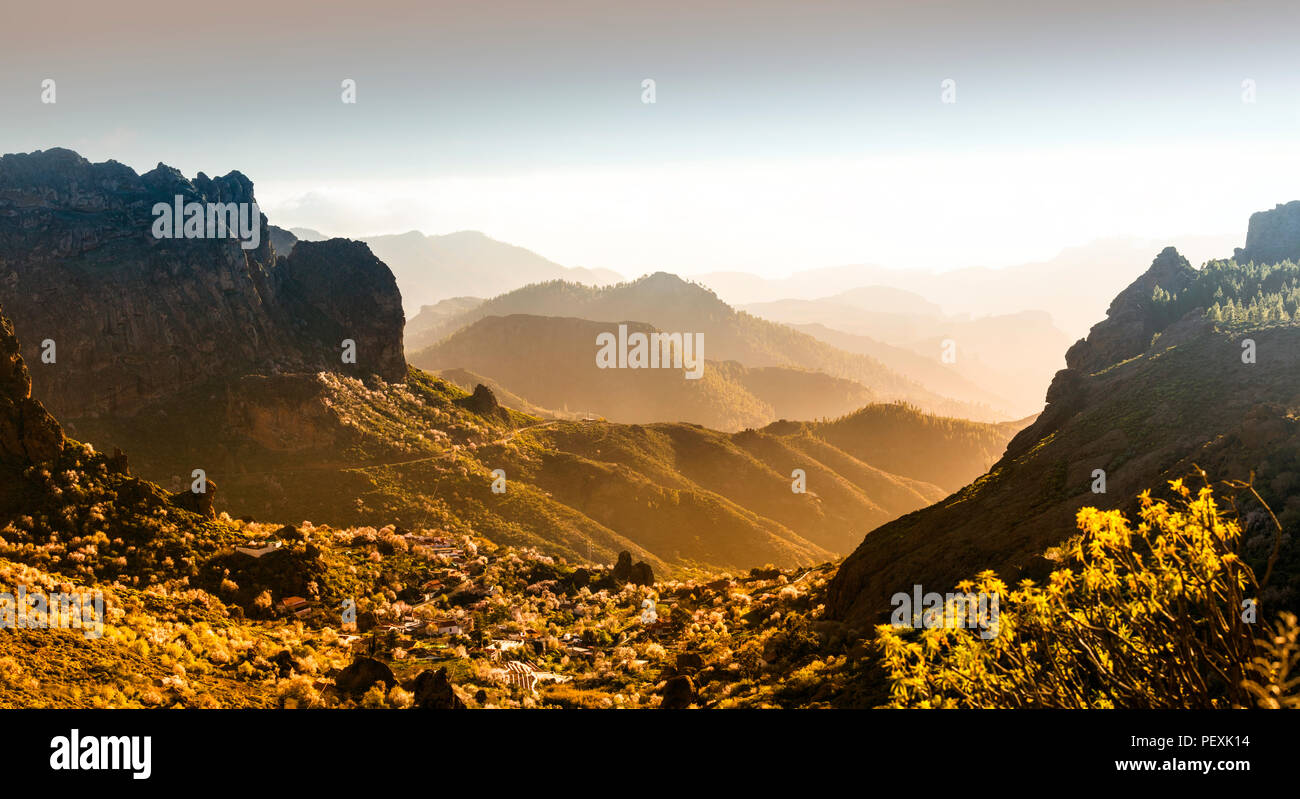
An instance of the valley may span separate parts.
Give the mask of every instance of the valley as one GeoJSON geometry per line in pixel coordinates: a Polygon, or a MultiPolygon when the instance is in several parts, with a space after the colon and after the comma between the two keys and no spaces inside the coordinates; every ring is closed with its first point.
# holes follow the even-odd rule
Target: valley
{"type": "Polygon", "coordinates": [[[595,286],[548,277],[481,300],[472,294],[433,297],[408,321],[401,280],[367,244],[263,226],[251,248],[236,238],[153,239],[151,209],[158,198],[253,201],[253,182],[239,173],[189,180],[165,165],[145,174],[57,150],[0,157],[0,346],[0,573],[4,587],[93,588],[106,596],[102,646],[55,628],[0,643],[0,704],[60,707],[650,707],[1101,706],[1243,706],[1274,676],[1248,671],[1266,641],[1213,603],[1258,601],[1279,641],[1296,632],[1286,621],[1300,596],[1298,479],[1300,240],[1287,239],[1298,205],[1253,216],[1246,250],[1196,268],[1171,246],[1140,270],[1084,339],[1066,348],[1050,318],[1032,311],[968,319],[943,314],[921,296],[869,286],[821,299],[733,308],[704,286],[666,272],[595,286]],[[1098,625],[1072,626],[1082,612],[1125,615],[1156,649],[1221,617],[1228,654],[1207,644],[1196,657],[1236,676],[1215,691],[1195,683],[1186,661],[1164,674],[1149,663],[1116,682],[1084,660],[1098,625]],[[1043,631],[1032,646],[1079,671],[1063,684],[1031,662],[1009,664],[992,627],[890,625],[891,596],[957,597],[973,588],[1002,600],[993,606],[1016,629],[1043,631]],[[1166,630],[1143,614],[1182,602],[1204,609],[1166,630]],[[948,365],[931,350],[952,339],[961,354],[948,365]],[[969,684],[962,662],[1002,676],[969,684]],[[1026,392],[1040,381],[1047,401],[1031,408],[1026,392]],[[1075,580],[1075,571],[1114,574],[1114,581],[1075,580]],[[114,679],[87,687],[85,674],[107,671],[114,679]],[[1293,259],[1255,264],[1253,252],[1293,259]]]}

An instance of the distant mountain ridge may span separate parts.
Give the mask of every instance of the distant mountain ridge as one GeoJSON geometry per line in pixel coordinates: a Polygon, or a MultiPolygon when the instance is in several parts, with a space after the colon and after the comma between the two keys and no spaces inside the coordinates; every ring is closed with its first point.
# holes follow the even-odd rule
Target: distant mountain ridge
{"type": "Polygon", "coordinates": [[[524,248],[497,241],[477,231],[464,231],[443,235],[424,235],[416,230],[403,234],[367,237],[363,239],[392,270],[407,299],[407,309],[414,312],[423,305],[458,296],[491,296],[539,281],[562,279],[593,285],[616,283],[623,277],[612,270],[562,266],[524,248]]]}
{"type": "MultiPolygon", "coordinates": [[[[592,413],[616,422],[633,423],[683,421],[726,431],[762,426],[779,418],[810,419],[841,416],[879,398],[873,392],[853,381],[791,367],[747,367],[735,361],[708,361],[699,380],[686,379],[683,369],[598,369],[595,343],[600,333],[616,333],[617,324],[570,318],[513,314],[481,318],[412,358],[412,364],[430,371],[465,369],[488,377],[532,404],[561,411],[592,413]]],[[[625,322],[629,334],[656,332],[649,324],[625,322]]]]}
{"type": "MultiPolygon", "coordinates": [[[[707,358],[719,361],[735,361],[749,368],[786,367],[806,370],[857,383],[882,400],[904,399],[929,412],[980,420],[1007,419],[1011,414],[984,406],[950,399],[892,370],[870,356],[845,352],[789,327],[734,310],[707,289],[662,271],[631,282],[596,288],[560,281],[536,284],[492,298],[463,313],[432,320],[413,319],[411,325],[421,324],[421,340],[438,340],[485,317],[518,315],[568,317],[608,323],[639,321],[663,331],[703,333],[707,358]]],[[[429,365],[437,362],[443,368],[456,365],[413,351],[412,363],[429,365]]]]}
{"type": "Polygon", "coordinates": [[[937,392],[959,400],[989,405],[1021,416],[1041,409],[1044,389],[1063,362],[1062,353],[1071,341],[1055,326],[1046,312],[1030,311],[973,318],[941,315],[917,296],[910,301],[900,296],[891,309],[885,300],[900,293],[885,294],[867,290],[811,300],[788,300],[744,306],[742,310],[804,331],[838,348],[868,355],[937,392]]]}
{"type": "MultiPolygon", "coordinates": [[[[478,231],[461,231],[440,235],[427,235],[415,230],[404,233],[359,238],[391,269],[401,287],[408,315],[413,319],[426,306],[436,306],[446,300],[473,295],[490,296],[510,291],[531,283],[561,279],[592,285],[603,285],[622,281],[624,277],[611,270],[563,266],[524,248],[498,241],[478,231]]],[[[298,240],[323,240],[325,235],[308,228],[271,228],[277,251],[287,254],[298,240]]]]}
{"type": "Polygon", "coordinates": [[[405,330],[405,342],[408,352],[417,352],[437,342],[445,335],[443,325],[449,320],[471,311],[486,301],[479,297],[449,297],[431,305],[423,305],[417,314],[408,321],[405,330]]]}
{"type": "MultiPolygon", "coordinates": [[[[716,272],[688,276],[716,291],[726,302],[738,306],[789,299],[815,299],[865,287],[882,286],[909,292],[941,307],[945,314],[978,316],[1009,314],[1035,310],[1049,312],[1053,323],[1072,339],[1082,334],[1104,313],[1107,303],[1133,279],[1150,260],[1150,253],[1166,243],[1132,237],[1113,237],[1065,248],[1051,258],[998,268],[965,267],[948,270],[892,268],[871,263],[806,269],[783,278],[764,278],[749,274],[716,272]]],[[[1179,237],[1206,260],[1228,252],[1239,239],[1232,235],[1201,235],[1179,237]]]]}

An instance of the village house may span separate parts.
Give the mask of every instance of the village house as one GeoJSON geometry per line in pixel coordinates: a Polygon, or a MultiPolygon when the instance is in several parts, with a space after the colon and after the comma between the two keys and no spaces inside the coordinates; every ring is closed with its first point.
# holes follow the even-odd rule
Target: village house
{"type": "Polygon", "coordinates": [[[297,596],[283,598],[279,604],[281,609],[292,613],[298,618],[302,618],[309,614],[311,609],[311,605],[305,598],[297,596]]]}
{"type": "Polygon", "coordinates": [[[428,626],[428,629],[438,634],[458,635],[462,634],[462,626],[457,620],[449,618],[443,618],[431,621],[428,626]]]}

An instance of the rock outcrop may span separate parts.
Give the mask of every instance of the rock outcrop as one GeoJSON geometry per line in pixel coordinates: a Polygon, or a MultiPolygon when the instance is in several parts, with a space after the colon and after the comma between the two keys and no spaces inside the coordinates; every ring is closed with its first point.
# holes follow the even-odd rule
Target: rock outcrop
{"type": "Polygon", "coordinates": [[[413,681],[413,701],[416,708],[429,710],[450,709],[465,709],[465,704],[456,693],[448,675],[447,669],[443,667],[436,672],[429,670],[420,672],[413,681]]]}
{"type": "Polygon", "coordinates": [[[1086,338],[1079,341],[1066,352],[1067,368],[1086,375],[1140,354],[1150,345],[1153,335],[1163,327],[1159,316],[1153,312],[1153,294],[1157,288],[1175,294],[1184,290],[1194,280],[1196,273],[1187,260],[1172,247],[1167,247],[1154,260],[1148,270],[1115,298],[1109,306],[1105,320],[1093,326],[1086,338]]]}
{"type": "Polygon", "coordinates": [[[620,588],[628,583],[644,586],[654,586],[654,577],[652,567],[644,561],[639,561],[634,564],[629,551],[621,551],[616,563],[612,570],[611,575],[616,587],[620,588]]]}
{"type": "Polygon", "coordinates": [[[31,379],[23,358],[13,327],[0,308],[0,461],[8,466],[18,468],[55,459],[61,451],[64,443],[64,436],[60,425],[31,394],[31,379]]]}
{"type": "Polygon", "coordinates": [[[690,676],[678,675],[667,680],[661,694],[662,698],[661,709],[684,709],[689,707],[698,700],[694,683],[690,676]]]}
{"type": "Polygon", "coordinates": [[[1236,248],[1233,259],[1240,263],[1271,264],[1289,260],[1300,261],[1300,201],[1294,201],[1284,204],[1279,204],[1273,210],[1256,212],[1250,216],[1245,248],[1236,248]]]}
{"type": "Polygon", "coordinates": [[[381,661],[368,657],[358,657],[335,677],[335,686],[340,692],[354,696],[363,694],[377,683],[382,683],[386,689],[390,689],[397,681],[390,667],[381,661]]]}
{"type": "MultiPolygon", "coordinates": [[[[1045,408],[1034,423],[1016,435],[1009,444],[1004,458],[1022,455],[1036,443],[1057,430],[1087,404],[1087,376],[1142,354],[1148,349],[1156,335],[1166,329],[1167,324],[1154,306],[1153,295],[1158,288],[1175,295],[1185,290],[1195,278],[1196,273],[1187,260],[1172,247],[1167,247],[1158,254],[1148,269],[1113,300],[1107,311],[1107,318],[1092,327],[1087,337],[1076,342],[1066,353],[1066,368],[1056,374],[1047,391],[1045,408]]],[[[1186,320],[1191,333],[1207,325],[1196,312],[1195,319],[1186,320]]]]}
{"type": "Polygon", "coordinates": [[[215,482],[208,480],[205,486],[205,491],[199,493],[189,490],[174,493],[170,495],[170,501],[178,507],[208,519],[215,519],[217,515],[213,503],[218,490],[215,482]]]}
{"type": "Polygon", "coordinates": [[[0,157],[0,296],[22,338],[36,396],[63,420],[106,415],[125,418],[148,403],[217,378],[328,370],[360,377],[375,375],[390,381],[404,380],[401,297],[391,272],[362,244],[341,239],[298,244],[287,258],[277,257],[264,216],[250,214],[249,237],[156,238],[154,207],[160,203],[242,203],[251,212],[254,184],[237,171],[214,179],[201,173],[191,181],[164,164],[142,175],[115,161],[93,164],[66,148],[0,157]],[[354,363],[346,357],[346,338],[354,344],[354,363]]]}
{"type": "Polygon", "coordinates": [[[486,386],[480,383],[475,386],[473,393],[465,401],[465,406],[471,411],[480,415],[494,414],[498,412],[499,404],[493,392],[486,386]]]}

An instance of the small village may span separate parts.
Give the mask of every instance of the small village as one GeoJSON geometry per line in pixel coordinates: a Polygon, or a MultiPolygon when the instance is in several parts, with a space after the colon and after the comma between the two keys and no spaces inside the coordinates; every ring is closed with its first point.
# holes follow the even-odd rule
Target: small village
{"type": "MultiPolygon", "coordinates": [[[[311,535],[346,539],[356,566],[383,564],[384,591],[357,599],[351,612],[299,594],[276,598],[274,613],[330,632],[333,646],[343,648],[353,661],[330,680],[316,680],[315,689],[342,702],[361,701],[356,692],[363,687],[370,703],[381,702],[382,688],[437,675],[440,700],[450,706],[508,707],[533,706],[685,707],[703,704],[711,679],[721,686],[741,674],[756,673],[781,653],[749,632],[738,638],[737,630],[773,618],[760,610],[781,604],[805,610],[806,588],[820,570],[807,569],[788,575],[777,569],[755,569],[743,577],[708,575],[709,579],[656,582],[651,567],[622,552],[614,565],[573,565],[533,550],[498,547],[483,539],[387,529],[346,532],[312,528],[311,535]],[[407,579],[394,582],[392,568],[407,579]],[[743,608],[749,618],[735,616],[743,608]]],[[[272,538],[250,541],[235,550],[250,559],[282,557],[293,542],[272,538]]]]}

